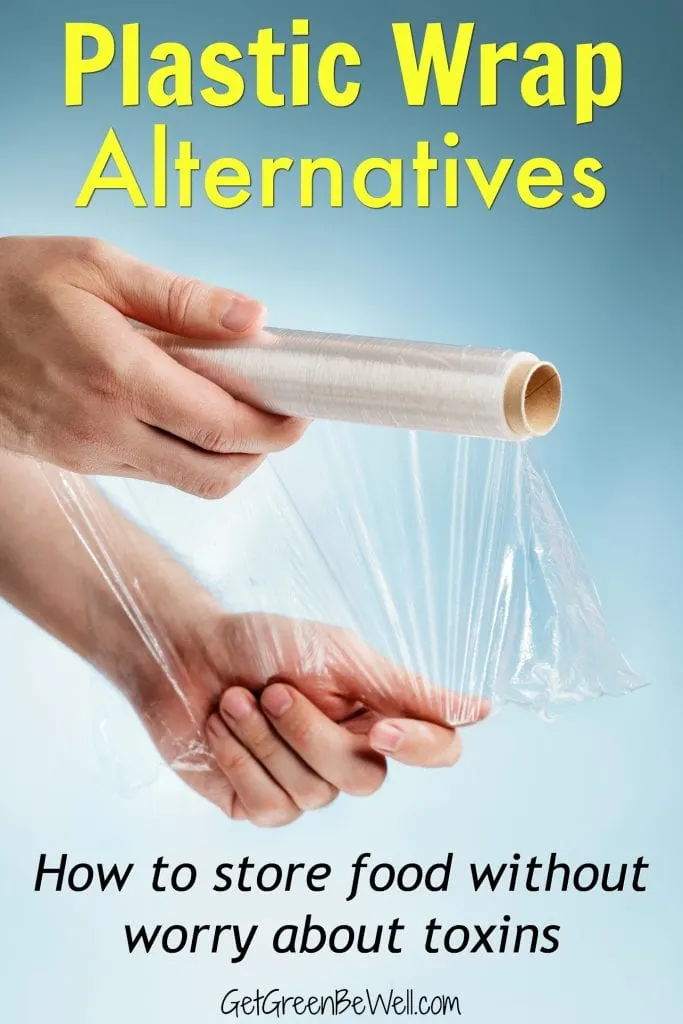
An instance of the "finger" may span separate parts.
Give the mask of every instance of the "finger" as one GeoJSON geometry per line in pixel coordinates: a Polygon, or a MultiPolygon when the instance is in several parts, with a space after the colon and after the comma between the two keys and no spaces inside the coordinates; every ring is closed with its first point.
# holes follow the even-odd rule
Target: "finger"
{"type": "Polygon", "coordinates": [[[267,685],[260,698],[261,707],[277,732],[298,755],[317,773],[339,790],[354,796],[367,796],[377,791],[385,779],[386,765],[383,757],[369,750],[363,738],[354,736],[332,721],[294,688],[279,682],[267,685]]]}
{"type": "Polygon", "coordinates": [[[380,655],[348,630],[329,630],[326,664],[340,690],[366,707],[384,716],[419,719],[450,726],[475,723],[488,715],[490,706],[485,699],[466,694],[461,694],[438,687],[380,655]]]}
{"type": "Polygon", "coordinates": [[[208,772],[184,772],[176,769],[177,774],[190,788],[215,805],[232,820],[244,820],[245,816],[244,809],[236,797],[234,789],[223,772],[214,764],[208,772]]]}
{"type": "Polygon", "coordinates": [[[217,384],[181,364],[151,340],[144,332],[136,330],[114,309],[98,298],[78,293],[77,305],[82,319],[82,349],[86,352],[94,333],[107,355],[104,360],[95,353],[84,373],[84,384],[88,391],[104,397],[118,409],[123,408],[142,422],[160,429],[205,450],[221,453],[237,452],[260,454],[283,450],[301,437],[306,425],[304,421],[265,412],[239,401],[217,384]]]}
{"type": "Polygon", "coordinates": [[[337,684],[344,693],[370,710],[385,717],[413,718],[452,727],[474,724],[487,716],[489,712],[488,702],[482,699],[459,694],[436,686],[384,659],[381,663],[373,662],[371,669],[367,662],[357,667],[348,664],[335,672],[337,684]]]}
{"type": "Polygon", "coordinates": [[[368,734],[368,741],[371,747],[383,755],[407,765],[427,767],[447,767],[455,765],[460,759],[462,748],[461,739],[458,730],[432,724],[427,722],[404,719],[383,719],[372,726],[368,734]]]}
{"type": "Polygon", "coordinates": [[[213,499],[223,498],[237,487],[263,463],[265,456],[240,454],[220,455],[202,451],[159,431],[141,425],[140,434],[130,446],[130,463],[123,466],[123,475],[132,476],[171,486],[179,490],[202,498],[213,499]]]}
{"type": "Polygon", "coordinates": [[[97,259],[101,270],[101,296],[112,303],[124,315],[150,326],[188,338],[212,340],[221,340],[243,336],[263,325],[266,313],[264,306],[259,301],[232,290],[205,283],[146,263],[113,247],[104,246],[97,259]]]}
{"type": "Polygon", "coordinates": [[[319,809],[328,805],[334,800],[338,791],[328,782],[309,767],[284,741],[273,728],[250,692],[240,687],[230,687],[221,698],[219,711],[230,731],[267,771],[270,775],[289,795],[299,809],[303,811],[319,809]]]}
{"type": "Polygon", "coordinates": [[[154,354],[144,372],[137,373],[134,413],[142,422],[165,431],[204,450],[223,454],[233,452],[260,454],[282,451],[300,439],[307,425],[305,421],[292,417],[280,416],[257,409],[233,397],[217,385],[182,365],[160,349],[151,347],[149,341],[140,333],[140,344],[149,345],[154,354]]]}
{"type": "Polygon", "coordinates": [[[265,769],[228,729],[220,715],[214,713],[207,722],[207,734],[209,745],[218,765],[234,788],[236,796],[249,818],[254,824],[264,827],[278,827],[291,823],[299,817],[301,812],[290,797],[274,780],[265,769]]]}
{"type": "MultiPolygon", "coordinates": [[[[210,751],[209,763],[203,766],[204,770],[195,770],[183,761],[176,760],[170,762],[176,775],[190,788],[215,805],[232,820],[243,820],[245,816],[243,808],[236,796],[234,788],[230,783],[226,776],[216,763],[210,751]]],[[[201,743],[203,749],[206,741],[201,743]]]]}

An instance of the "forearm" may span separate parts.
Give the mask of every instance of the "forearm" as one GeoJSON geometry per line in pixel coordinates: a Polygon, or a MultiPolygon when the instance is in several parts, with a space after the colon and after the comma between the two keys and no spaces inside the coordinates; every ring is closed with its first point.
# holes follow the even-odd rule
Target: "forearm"
{"type": "Polygon", "coordinates": [[[53,492],[63,493],[58,470],[0,450],[0,596],[109,676],[122,689],[129,691],[159,671],[159,657],[172,654],[171,644],[192,642],[183,633],[184,622],[201,621],[202,614],[209,616],[214,605],[210,596],[180,565],[171,559],[150,537],[120,514],[93,485],[75,477],[79,493],[84,498],[96,537],[86,528],[83,538],[78,537],[53,492]],[[106,548],[114,563],[106,564],[105,551],[97,550],[96,535],[105,538],[106,548]],[[162,639],[162,651],[155,651],[156,642],[162,639]]]}

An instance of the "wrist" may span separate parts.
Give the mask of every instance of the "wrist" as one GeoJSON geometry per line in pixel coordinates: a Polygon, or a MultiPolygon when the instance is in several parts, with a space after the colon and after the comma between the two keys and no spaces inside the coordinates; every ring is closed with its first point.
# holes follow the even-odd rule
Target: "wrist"
{"type": "Polygon", "coordinates": [[[207,664],[203,637],[208,626],[224,613],[209,593],[194,583],[189,587],[186,580],[183,587],[169,587],[162,592],[157,588],[143,592],[136,586],[135,602],[120,601],[115,621],[108,617],[110,628],[104,638],[100,633],[93,647],[97,653],[91,660],[140,711],[174,693],[181,695],[190,687],[205,681],[207,664]]]}

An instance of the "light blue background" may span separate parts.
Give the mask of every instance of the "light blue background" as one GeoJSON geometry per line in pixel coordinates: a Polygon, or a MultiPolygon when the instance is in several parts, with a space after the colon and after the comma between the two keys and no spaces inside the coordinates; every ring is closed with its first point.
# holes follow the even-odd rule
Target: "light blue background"
{"type": "Polygon", "coordinates": [[[249,3],[26,2],[0,13],[0,227],[4,233],[84,233],[104,236],[142,257],[264,297],[275,323],[430,339],[462,340],[536,349],[562,366],[567,396],[561,427],[540,447],[600,590],[612,630],[651,688],[624,700],[598,700],[549,727],[526,715],[507,713],[467,736],[466,757],[455,772],[435,775],[397,771],[383,793],[366,803],[341,802],[332,810],[277,834],[234,827],[167,775],[132,798],[122,798],[105,785],[93,741],[90,670],[7,608],[0,608],[2,714],[0,1017],[12,1024],[29,1022],[213,1021],[226,988],[279,984],[294,992],[349,984],[459,992],[467,1022],[530,1024],[676,1019],[683,1007],[679,943],[682,900],[680,595],[681,553],[681,278],[680,5],[670,2],[474,2],[459,6],[439,2],[249,3]],[[276,961],[264,954],[237,971],[218,957],[128,958],[120,934],[125,921],[277,921],[310,910],[331,921],[353,916],[332,894],[301,903],[194,894],[167,898],[147,892],[141,868],[160,855],[205,866],[239,857],[330,860],[340,867],[363,848],[386,860],[435,859],[451,848],[461,862],[558,853],[568,861],[622,862],[643,855],[651,865],[647,895],[515,896],[473,899],[462,884],[447,898],[383,898],[367,905],[366,919],[497,921],[500,917],[562,924],[561,951],[551,957],[499,956],[276,961]],[[491,213],[470,193],[459,210],[298,210],[290,200],[266,212],[252,202],[237,213],[220,212],[200,199],[192,210],[139,211],[121,197],[97,197],[88,211],[74,211],[73,200],[108,125],[115,125],[137,166],[149,167],[151,124],[158,118],[208,160],[230,152],[252,162],[262,155],[335,155],[351,164],[369,154],[409,155],[417,138],[439,139],[450,128],[461,133],[460,156],[553,156],[566,166],[587,153],[602,158],[609,192],[603,208],[583,213],[566,201],[550,212],[530,211],[507,188],[491,213]],[[176,38],[197,49],[216,38],[245,42],[262,25],[286,30],[290,16],[310,17],[314,40],[349,39],[364,55],[362,99],[350,110],[266,111],[247,101],[234,111],[119,110],[116,71],[94,83],[83,111],[62,108],[62,27],[64,20],[142,21],[145,44],[176,38]],[[513,89],[496,110],[479,111],[472,92],[459,110],[406,109],[392,56],[390,23],[476,19],[480,41],[551,39],[568,48],[580,41],[614,39],[625,54],[625,88],[618,107],[598,113],[593,127],[575,128],[570,110],[525,110],[513,89]],[[36,896],[31,889],[39,852],[85,860],[137,861],[141,872],[124,896],[36,896]]]}

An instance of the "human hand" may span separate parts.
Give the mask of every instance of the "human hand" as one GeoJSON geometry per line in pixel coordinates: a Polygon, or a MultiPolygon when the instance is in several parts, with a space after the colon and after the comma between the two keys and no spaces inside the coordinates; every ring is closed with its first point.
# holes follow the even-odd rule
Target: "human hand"
{"type": "Polygon", "coordinates": [[[346,631],[316,623],[268,615],[227,615],[200,584],[145,533],[119,513],[87,479],[72,477],[67,492],[60,492],[61,473],[0,450],[0,595],[108,676],[139,712],[162,756],[195,790],[233,816],[268,825],[291,822],[305,808],[321,806],[339,792],[366,795],[380,787],[386,771],[385,754],[411,765],[446,765],[456,762],[460,749],[455,724],[479,720],[487,707],[476,700],[458,700],[386,660],[346,631]],[[56,492],[65,498],[70,518],[55,498],[56,492]]]}
{"type": "Polygon", "coordinates": [[[263,324],[264,310],[259,302],[226,289],[210,286],[148,265],[103,242],[85,238],[0,237],[0,449],[30,455],[79,473],[133,477],[169,484],[181,490],[211,498],[224,496],[257,467],[267,453],[284,449],[299,438],[305,425],[300,420],[268,414],[236,400],[213,383],[181,365],[127,318],[154,329],[156,340],[168,332],[176,345],[179,338],[229,343],[263,324]]]}
{"type": "Polygon", "coordinates": [[[387,756],[413,766],[448,766],[457,763],[462,748],[455,722],[476,722],[487,715],[486,702],[465,702],[435,688],[389,662],[346,631],[318,623],[257,614],[232,616],[220,613],[200,623],[193,642],[178,650],[177,675],[182,670],[182,696],[162,674],[135,702],[162,754],[190,786],[234,818],[265,826],[289,824],[304,811],[326,806],[341,792],[362,797],[374,793],[384,782],[387,756]]]}

